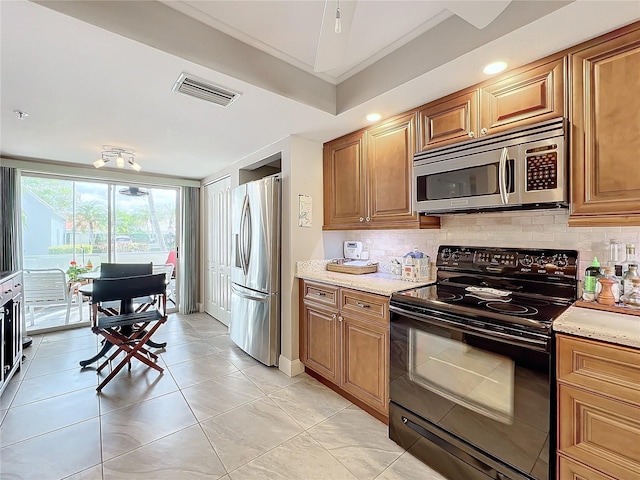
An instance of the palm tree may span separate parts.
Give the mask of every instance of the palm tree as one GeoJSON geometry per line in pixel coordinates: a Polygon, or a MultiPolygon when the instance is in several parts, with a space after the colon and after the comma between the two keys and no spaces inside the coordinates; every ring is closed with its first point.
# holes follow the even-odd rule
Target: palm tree
{"type": "Polygon", "coordinates": [[[80,201],[76,204],[76,213],[75,218],[76,228],[83,228],[89,231],[90,244],[95,244],[95,240],[94,229],[102,230],[106,226],[107,220],[106,204],[95,200],[89,201],[80,201]]]}
{"type": "Polygon", "coordinates": [[[153,196],[153,190],[149,189],[148,200],[150,216],[151,221],[153,230],[156,235],[158,243],[160,248],[162,252],[167,251],[165,242],[164,237],[161,230],[157,213],[153,196]]]}

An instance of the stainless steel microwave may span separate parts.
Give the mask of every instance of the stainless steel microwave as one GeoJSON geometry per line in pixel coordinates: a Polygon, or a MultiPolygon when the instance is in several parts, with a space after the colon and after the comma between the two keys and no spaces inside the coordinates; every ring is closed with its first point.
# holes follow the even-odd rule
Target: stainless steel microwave
{"type": "Polygon", "coordinates": [[[414,210],[421,213],[435,214],[517,209],[568,207],[567,128],[563,117],[537,124],[466,142],[422,152],[415,155],[413,173],[414,210]]]}

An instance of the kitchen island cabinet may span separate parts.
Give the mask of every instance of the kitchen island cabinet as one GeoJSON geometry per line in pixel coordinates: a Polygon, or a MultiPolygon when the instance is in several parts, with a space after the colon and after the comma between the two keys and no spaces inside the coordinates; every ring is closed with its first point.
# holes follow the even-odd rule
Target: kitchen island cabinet
{"type": "Polygon", "coordinates": [[[640,178],[637,167],[640,163],[640,39],[640,22],[584,44],[576,51],[570,54],[571,84],[570,119],[572,125],[570,137],[571,171],[571,199],[569,226],[605,226],[640,225],[640,178]]]}
{"type": "Polygon", "coordinates": [[[300,358],[308,373],[321,377],[329,382],[329,386],[382,421],[388,422],[388,348],[389,320],[388,297],[300,279],[300,358]]]}

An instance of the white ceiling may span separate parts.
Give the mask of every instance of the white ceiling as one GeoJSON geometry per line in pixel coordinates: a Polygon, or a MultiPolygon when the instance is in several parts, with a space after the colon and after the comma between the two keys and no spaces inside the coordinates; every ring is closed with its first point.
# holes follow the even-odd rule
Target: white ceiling
{"type": "MultiPolygon", "coordinates": [[[[321,143],[367,125],[364,116],[374,110],[388,117],[485,79],[480,67],[496,58],[505,59],[514,67],[639,19],[640,1],[513,2],[485,29],[476,28],[444,8],[449,7],[464,16],[478,6],[465,2],[360,0],[355,6],[344,57],[338,66],[320,74],[313,71],[324,6],[324,1],[201,1],[173,2],[47,1],[39,3],[4,0],[0,2],[0,92],[0,153],[3,157],[50,160],[88,165],[98,157],[102,145],[114,145],[135,150],[144,172],[201,179],[292,133],[321,143]],[[182,71],[243,93],[228,109],[170,91],[182,71]],[[30,113],[26,119],[17,120],[15,108],[30,113]]],[[[342,0],[341,11],[350,11],[342,0]]]]}

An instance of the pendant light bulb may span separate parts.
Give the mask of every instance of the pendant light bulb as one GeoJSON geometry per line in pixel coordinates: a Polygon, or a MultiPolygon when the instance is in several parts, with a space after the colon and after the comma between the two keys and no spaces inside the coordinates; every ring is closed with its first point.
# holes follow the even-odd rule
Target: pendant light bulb
{"type": "Polygon", "coordinates": [[[116,158],[116,164],[117,168],[124,168],[124,164],[125,164],[122,154],[118,154],[118,155],[116,158]]]}
{"type": "Polygon", "coordinates": [[[342,30],[341,25],[341,18],[339,5],[336,10],[335,30],[335,33],[340,34],[342,30]]]}
{"type": "Polygon", "coordinates": [[[142,167],[132,159],[131,160],[130,158],[129,163],[133,170],[134,170],[137,172],[139,172],[140,171],[142,167]]]}

